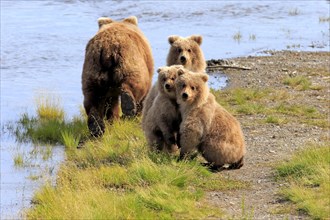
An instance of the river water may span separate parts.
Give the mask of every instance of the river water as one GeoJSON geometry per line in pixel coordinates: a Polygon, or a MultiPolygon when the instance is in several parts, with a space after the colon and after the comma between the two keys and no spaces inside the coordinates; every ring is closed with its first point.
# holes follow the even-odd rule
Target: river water
{"type": "MultiPolygon", "coordinates": [[[[263,50],[281,50],[286,49],[308,51],[329,51],[329,21],[323,21],[329,17],[329,1],[322,0],[314,1],[102,1],[98,0],[90,1],[65,0],[61,1],[9,1],[1,0],[1,152],[1,218],[21,218],[24,209],[30,207],[30,201],[34,193],[41,185],[55,174],[59,164],[64,158],[63,147],[59,146],[50,149],[46,146],[34,146],[28,143],[18,143],[9,133],[7,127],[9,122],[17,121],[22,113],[35,114],[35,98],[42,93],[53,94],[60,97],[68,119],[74,115],[78,115],[83,98],[80,81],[86,43],[97,32],[97,17],[108,16],[114,19],[120,19],[133,15],[138,17],[140,27],[150,41],[153,51],[156,68],[164,65],[169,47],[167,37],[174,34],[184,36],[200,33],[203,37],[202,47],[206,59],[214,59],[253,55],[263,55],[263,50]],[[24,166],[18,167],[14,165],[14,158],[21,153],[25,161],[24,166]]],[[[218,88],[225,86],[225,77],[211,77],[211,86],[218,88]]]]}

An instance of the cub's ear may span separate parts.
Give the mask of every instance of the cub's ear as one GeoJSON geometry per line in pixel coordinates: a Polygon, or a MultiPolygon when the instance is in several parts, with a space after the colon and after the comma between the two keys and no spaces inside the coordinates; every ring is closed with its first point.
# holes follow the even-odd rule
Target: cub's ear
{"type": "Polygon", "coordinates": [[[201,79],[205,82],[207,82],[209,77],[208,76],[208,75],[204,73],[200,73],[201,79]]]}
{"type": "Polygon", "coordinates": [[[180,76],[184,74],[185,72],[183,68],[179,68],[177,72],[178,76],[180,76]]]}
{"type": "Polygon", "coordinates": [[[198,35],[193,35],[189,37],[190,39],[194,41],[199,45],[203,44],[202,43],[202,36],[198,35]]]}
{"type": "Polygon", "coordinates": [[[132,24],[137,26],[138,24],[138,22],[137,17],[133,16],[131,16],[129,17],[124,19],[123,22],[131,23],[132,24]]]}
{"type": "Polygon", "coordinates": [[[97,19],[99,28],[101,28],[103,25],[108,24],[113,22],[113,20],[107,17],[101,17],[97,19]]]}
{"type": "Polygon", "coordinates": [[[160,67],[157,69],[157,73],[160,73],[163,69],[163,67],[160,67]]]}
{"type": "Polygon", "coordinates": [[[171,43],[171,45],[181,37],[176,35],[172,35],[168,37],[168,41],[170,45],[171,43]]]}

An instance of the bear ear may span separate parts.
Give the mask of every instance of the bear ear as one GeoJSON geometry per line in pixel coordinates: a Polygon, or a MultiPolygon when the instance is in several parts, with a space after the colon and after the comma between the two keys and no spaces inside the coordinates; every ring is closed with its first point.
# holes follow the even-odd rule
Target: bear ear
{"type": "Polygon", "coordinates": [[[207,82],[209,77],[208,76],[208,75],[204,73],[200,73],[202,74],[200,75],[203,81],[206,82],[207,82]]]}
{"type": "Polygon", "coordinates": [[[124,19],[123,22],[131,23],[132,24],[137,26],[138,24],[138,22],[137,17],[133,16],[131,16],[129,17],[124,19]]]}
{"type": "Polygon", "coordinates": [[[101,28],[103,25],[108,24],[113,22],[113,20],[107,17],[101,17],[97,19],[99,28],[101,28]]]}
{"type": "Polygon", "coordinates": [[[168,41],[170,45],[171,43],[171,45],[180,38],[180,37],[176,35],[172,35],[168,37],[168,41]]]}
{"type": "Polygon", "coordinates": [[[190,39],[194,41],[199,45],[203,44],[202,43],[202,36],[198,35],[193,35],[189,37],[190,39]]]}
{"type": "Polygon", "coordinates": [[[183,68],[179,68],[177,72],[178,76],[180,76],[184,74],[185,72],[183,68]]]}
{"type": "Polygon", "coordinates": [[[160,73],[163,69],[163,67],[160,67],[157,69],[157,73],[160,73]]]}

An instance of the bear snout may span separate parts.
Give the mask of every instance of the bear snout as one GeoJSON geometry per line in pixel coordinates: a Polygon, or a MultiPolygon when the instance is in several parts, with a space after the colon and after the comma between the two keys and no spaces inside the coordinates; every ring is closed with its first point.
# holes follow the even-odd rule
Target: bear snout
{"type": "Polygon", "coordinates": [[[182,92],[182,98],[184,101],[188,99],[188,94],[184,92],[183,94],[182,92]]]}
{"type": "Polygon", "coordinates": [[[185,56],[181,56],[180,59],[181,63],[184,64],[188,61],[187,60],[185,56]]]}
{"type": "Polygon", "coordinates": [[[171,87],[170,85],[166,83],[165,86],[165,87],[168,91],[171,87]]]}

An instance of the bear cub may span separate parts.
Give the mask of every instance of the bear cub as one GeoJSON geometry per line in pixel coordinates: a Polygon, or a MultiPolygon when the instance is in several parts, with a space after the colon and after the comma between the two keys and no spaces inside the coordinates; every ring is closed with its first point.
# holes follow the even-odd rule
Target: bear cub
{"type": "Polygon", "coordinates": [[[245,153],[245,148],[244,137],[239,122],[232,115],[216,102],[214,95],[210,93],[207,85],[208,77],[205,73],[196,73],[183,69],[179,69],[177,79],[175,84],[177,101],[182,119],[179,132],[180,136],[179,144],[180,148],[180,158],[182,159],[194,150],[198,150],[209,163],[216,169],[221,169],[224,165],[229,164],[229,169],[239,169],[243,164],[243,160],[245,153]]]}
{"type": "Polygon", "coordinates": [[[173,35],[168,37],[168,41],[170,45],[169,52],[167,58],[167,66],[178,64],[176,65],[183,65],[185,68],[194,72],[204,72],[206,67],[206,62],[201,48],[202,40],[202,36],[198,35],[193,35],[185,38],[177,35],[173,35]]]}
{"type": "MultiPolygon", "coordinates": [[[[204,72],[206,67],[206,63],[203,52],[201,48],[202,40],[202,36],[198,35],[192,35],[188,37],[183,37],[175,35],[168,36],[168,40],[170,47],[167,58],[167,66],[176,65],[181,65],[185,68],[192,71],[197,72],[204,72]]],[[[147,111],[151,106],[159,90],[155,87],[152,87],[145,100],[143,106],[147,111]]]]}
{"type": "Polygon", "coordinates": [[[180,117],[178,106],[176,102],[176,96],[175,81],[177,77],[177,73],[178,69],[183,68],[181,65],[175,65],[168,67],[161,67],[157,70],[158,74],[158,80],[154,87],[158,89],[157,94],[149,110],[144,109],[142,115],[142,127],[146,136],[149,146],[155,150],[163,151],[171,153],[177,151],[176,139],[176,135],[179,129],[179,125],[181,120],[180,117]]]}

